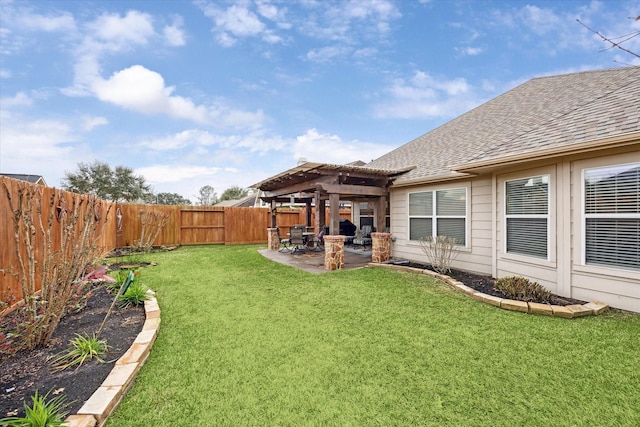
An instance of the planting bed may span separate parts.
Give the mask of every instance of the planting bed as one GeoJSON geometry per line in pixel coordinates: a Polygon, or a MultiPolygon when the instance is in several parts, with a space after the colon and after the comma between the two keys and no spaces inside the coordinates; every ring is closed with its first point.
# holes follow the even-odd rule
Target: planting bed
{"type": "MultiPolygon", "coordinates": [[[[103,359],[109,363],[101,363],[95,360],[87,362],[77,369],[72,368],[59,372],[53,372],[49,363],[50,358],[68,347],[69,341],[78,334],[92,334],[98,330],[113,300],[113,296],[107,292],[104,286],[100,285],[94,289],[85,307],[78,312],[65,316],[61,321],[49,346],[30,351],[20,351],[12,355],[0,354],[0,418],[11,416],[23,416],[23,402],[31,403],[31,397],[37,389],[39,396],[51,391],[50,396],[64,394],[67,402],[72,402],[67,408],[69,414],[76,413],[110,373],[117,359],[127,351],[140,331],[145,320],[145,312],[142,306],[131,306],[123,309],[116,307],[109,317],[100,338],[106,340],[110,351],[103,359]]],[[[0,319],[0,337],[12,330],[11,325],[18,311],[0,319]]]]}
{"type": "MultiPolygon", "coordinates": [[[[489,276],[480,275],[454,269],[452,269],[447,275],[461,282],[471,288],[482,293],[504,299],[510,298],[502,292],[494,288],[495,280],[489,276]]],[[[580,304],[584,304],[585,301],[560,296],[553,294],[549,303],[553,305],[564,306],[580,304]]],[[[433,270],[429,265],[414,263],[410,263],[405,266],[415,268],[433,270]]]]}

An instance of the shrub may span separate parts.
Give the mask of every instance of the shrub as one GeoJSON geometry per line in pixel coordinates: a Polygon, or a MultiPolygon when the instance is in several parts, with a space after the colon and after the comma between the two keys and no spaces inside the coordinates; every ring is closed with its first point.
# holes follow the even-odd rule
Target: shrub
{"type": "Polygon", "coordinates": [[[549,303],[552,293],[538,283],[519,276],[508,276],[495,281],[494,288],[502,292],[512,299],[529,302],[549,303]]]}
{"type": "Polygon", "coordinates": [[[431,265],[437,273],[445,274],[449,273],[452,262],[453,262],[459,253],[455,249],[456,242],[455,238],[444,236],[436,236],[435,238],[431,237],[425,237],[420,239],[420,245],[428,260],[431,265]]]}
{"type": "Polygon", "coordinates": [[[125,293],[120,296],[121,307],[126,307],[130,305],[140,305],[145,301],[149,299],[149,297],[147,293],[148,289],[147,287],[137,282],[133,282],[125,292],[125,293]]]}
{"type": "Polygon", "coordinates": [[[49,393],[47,393],[43,396],[39,396],[37,390],[32,397],[33,404],[30,408],[25,401],[24,407],[25,411],[25,417],[13,417],[0,419],[0,425],[12,427],[47,427],[62,426],[67,413],[65,409],[68,405],[65,401],[64,395],[57,396],[47,401],[49,393]]]}

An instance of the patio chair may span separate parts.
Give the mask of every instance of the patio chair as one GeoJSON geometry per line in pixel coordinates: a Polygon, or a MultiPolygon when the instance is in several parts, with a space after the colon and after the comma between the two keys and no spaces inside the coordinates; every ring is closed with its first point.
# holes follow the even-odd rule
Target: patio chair
{"type": "Polygon", "coordinates": [[[279,240],[279,247],[278,251],[281,252],[289,251],[291,250],[289,246],[291,242],[289,238],[284,238],[281,236],[280,229],[279,227],[276,227],[277,231],[277,235],[279,240]]]}
{"type": "Polygon", "coordinates": [[[304,228],[292,227],[290,230],[290,243],[293,248],[291,251],[292,253],[301,252],[305,252],[306,248],[306,242],[304,236],[304,228]]]}
{"type": "Polygon", "coordinates": [[[353,247],[360,246],[365,250],[367,246],[371,247],[372,243],[371,233],[372,231],[372,226],[368,225],[364,225],[361,230],[356,232],[356,236],[354,238],[352,242],[353,247]]]}
{"type": "Polygon", "coordinates": [[[311,241],[312,245],[311,250],[313,251],[317,251],[319,252],[324,250],[324,244],[323,240],[325,232],[323,228],[317,236],[313,237],[311,241]]]}

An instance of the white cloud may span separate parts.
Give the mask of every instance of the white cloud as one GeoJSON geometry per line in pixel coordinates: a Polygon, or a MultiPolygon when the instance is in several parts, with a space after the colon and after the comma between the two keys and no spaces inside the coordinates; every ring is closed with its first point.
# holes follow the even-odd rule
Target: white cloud
{"type": "Polygon", "coordinates": [[[377,1],[356,1],[323,3],[312,6],[321,11],[318,15],[311,15],[301,18],[300,25],[304,34],[323,40],[339,41],[351,44],[356,44],[368,38],[385,37],[390,31],[392,22],[402,17],[399,10],[392,2],[385,0],[377,1]]]}
{"type": "Polygon", "coordinates": [[[296,161],[301,158],[305,158],[309,161],[314,162],[337,164],[344,164],[359,160],[368,162],[390,151],[394,147],[368,142],[356,140],[346,141],[336,135],[327,134],[323,134],[313,128],[308,130],[305,134],[298,136],[293,147],[293,157],[296,161]]]}
{"type": "Polygon", "coordinates": [[[4,69],[0,69],[0,78],[11,78],[12,76],[12,72],[9,70],[4,69]]]}
{"type": "Polygon", "coordinates": [[[252,132],[242,135],[218,135],[205,130],[197,129],[189,129],[177,133],[158,138],[146,140],[142,144],[150,149],[160,151],[179,150],[187,148],[195,149],[197,148],[235,150],[264,153],[275,151],[280,151],[286,148],[290,143],[281,137],[277,136],[267,136],[260,132],[252,132]]]}
{"type": "Polygon", "coordinates": [[[19,15],[18,20],[19,24],[24,28],[33,31],[55,32],[58,31],[76,31],[76,26],[75,21],[72,15],[67,12],[57,15],[46,15],[34,14],[27,12],[19,15]]]}
{"type": "Polygon", "coordinates": [[[136,168],[135,173],[143,175],[150,184],[177,182],[183,180],[195,178],[200,178],[218,174],[222,169],[219,167],[196,166],[192,165],[166,164],[168,165],[155,165],[146,167],[136,168]]]}
{"type": "Polygon", "coordinates": [[[440,117],[447,118],[454,117],[478,105],[481,97],[477,93],[478,89],[470,86],[465,79],[457,78],[452,79],[436,78],[422,71],[417,71],[410,79],[395,79],[385,92],[390,96],[388,100],[374,106],[374,116],[381,118],[429,118],[440,117]]]}
{"type": "Polygon", "coordinates": [[[471,56],[475,56],[480,54],[484,52],[484,49],[479,47],[472,47],[469,46],[461,48],[456,48],[457,51],[465,55],[471,56]]]}
{"type": "Polygon", "coordinates": [[[153,17],[149,14],[134,10],[130,10],[123,15],[107,13],[101,15],[84,26],[85,32],[81,41],[75,48],[74,81],[72,86],[62,89],[62,93],[68,96],[88,96],[92,94],[92,86],[96,81],[100,84],[101,76],[101,62],[105,56],[128,52],[144,46],[148,46],[153,40],[163,40],[169,47],[181,46],[186,43],[184,33],[182,29],[182,17],[175,17],[172,25],[164,27],[162,37],[156,34],[153,25],[153,17]]]}
{"type": "Polygon", "coordinates": [[[8,98],[0,98],[0,107],[4,108],[8,108],[18,106],[28,106],[32,105],[32,99],[23,92],[18,92],[15,96],[8,98]]]}
{"type": "Polygon", "coordinates": [[[314,62],[323,63],[329,62],[334,58],[343,56],[352,51],[350,48],[345,46],[328,46],[321,48],[317,49],[313,49],[306,54],[306,59],[314,62]]]}
{"type": "Polygon", "coordinates": [[[205,15],[213,19],[218,42],[224,46],[228,47],[234,45],[238,38],[258,35],[265,31],[265,26],[260,20],[257,15],[252,12],[246,7],[237,5],[233,5],[225,10],[219,9],[213,6],[208,6],[204,7],[204,11],[205,15]]]}
{"type": "Polygon", "coordinates": [[[146,45],[150,39],[154,34],[152,19],[151,15],[137,11],[131,9],[123,18],[118,14],[103,14],[94,21],[86,25],[92,38],[108,43],[116,50],[121,50],[124,46],[129,44],[140,45],[146,45]]]}
{"type": "Polygon", "coordinates": [[[71,125],[62,121],[45,119],[30,119],[2,110],[0,114],[0,141],[0,168],[3,172],[12,173],[22,173],[42,175],[50,186],[58,186],[59,181],[62,177],[61,171],[73,169],[76,160],[84,158],[85,151],[84,147],[70,145],[77,140],[77,136],[71,125]]]}
{"type": "Polygon", "coordinates": [[[260,127],[264,119],[263,111],[250,112],[231,109],[223,105],[207,106],[194,104],[192,100],[181,96],[173,95],[175,88],[170,86],[166,86],[163,77],[158,73],[139,65],[136,65],[114,73],[109,79],[98,79],[92,83],[92,90],[100,100],[114,104],[129,110],[149,115],[162,114],[178,119],[184,119],[203,124],[207,124],[219,127],[242,128],[254,129],[260,127]]]}
{"type": "Polygon", "coordinates": [[[82,118],[82,129],[87,132],[88,132],[99,126],[107,125],[109,122],[105,117],[91,116],[86,116],[82,118]]]}
{"type": "Polygon", "coordinates": [[[184,22],[183,18],[178,16],[174,18],[173,24],[169,26],[164,26],[163,33],[166,43],[170,46],[178,47],[186,45],[186,36],[182,27],[183,27],[184,22]]]}
{"type": "Polygon", "coordinates": [[[269,25],[285,30],[289,29],[293,26],[286,20],[286,8],[279,8],[267,0],[257,0],[254,4],[250,2],[242,2],[230,6],[226,9],[218,8],[213,4],[202,1],[197,2],[206,16],[212,19],[214,26],[213,31],[219,44],[225,47],[230,47],[234,45],[241,39],[255,37],[269,44],[275,44],[283,42],[283,37],[276,32],[276,28],[270,28],[269,25]]]}

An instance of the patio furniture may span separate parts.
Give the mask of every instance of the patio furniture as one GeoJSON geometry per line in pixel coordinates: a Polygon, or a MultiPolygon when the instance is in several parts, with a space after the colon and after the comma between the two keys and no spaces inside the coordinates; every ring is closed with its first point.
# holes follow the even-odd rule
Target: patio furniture
{"type": "Polygon", "coordinates": [[[304,228],[296,227],[292,227],[290,231],[290,243],[293,248],[290,253],[305,252],[306,248],[306,239],[304,235],[305,233],[304,228]]]}
{"type": "Polygon", "coordinates": [[[278,251],[281,252],[289,251],[290,250],[289,246],[291,242],[289,238],[283,238],[280,233],[280,228],[276,226],[277,232],[277,236],[279,240],[279,247],[278,251]]]}
{"type": "Polygon", "coordinates": [[[371,247],[372,243],[371,233],[372,231],[372,226],[368,225],[364,225],[361,230],[356,232],[356,236],[353,239],[352,244],[355,248],[357,246],[361,246],[365,251],[367,246],[371,247]]]}
{"type": "Polygon", "coordinates": [[[323,251],[324,249],[324,235],[325,233],[324,228],[317,236],[313,237],[307,242],[311,244],[311,250],[314,251],[323,251]]]}

